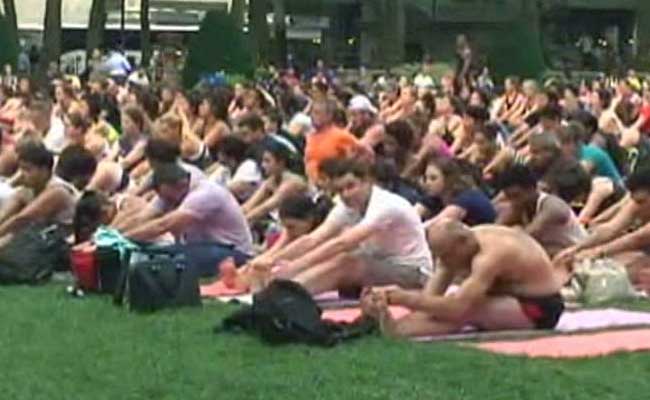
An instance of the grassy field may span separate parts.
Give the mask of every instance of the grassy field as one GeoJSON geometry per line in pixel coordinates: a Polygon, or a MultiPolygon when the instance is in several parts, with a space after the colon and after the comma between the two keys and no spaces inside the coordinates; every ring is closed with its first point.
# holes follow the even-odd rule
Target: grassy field
{"type": "Polygon", "coordinates": [[[650,354],[631,354],[593,360],[567,361],[533,360],[492,355],[450,344],[417,344],[372,338],[330,349],[318,349],[300,346],[273,348],[263,345],[253,338],[212,334],[212,328],[230,309],[224,306],[207,306],[202,309],[145,316],[130,314],[113,306],[107,298],[74,299],[65,295],[61,285],[39,288],[0,288],[0,372],[0,399],[347,399],[442,399],[446,400],[469,399],[648,399],[650,395],[650,354]]]}

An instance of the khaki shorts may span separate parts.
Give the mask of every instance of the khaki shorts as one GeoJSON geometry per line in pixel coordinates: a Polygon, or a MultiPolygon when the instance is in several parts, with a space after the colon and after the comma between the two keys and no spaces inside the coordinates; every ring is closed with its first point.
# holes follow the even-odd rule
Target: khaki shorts
{"type": "Polygon", "coordinates": [[[365,254],[354,254],[366,265],[365,275],[363,278],[363,286],[380,286],[397,285],[406,289],[419,289],[425,286],[430,277],[422,271],[427,269],[427,261],[425,261],[411,265],[406,265],[395,262],[389,258],[380,258],[365,254]]]}

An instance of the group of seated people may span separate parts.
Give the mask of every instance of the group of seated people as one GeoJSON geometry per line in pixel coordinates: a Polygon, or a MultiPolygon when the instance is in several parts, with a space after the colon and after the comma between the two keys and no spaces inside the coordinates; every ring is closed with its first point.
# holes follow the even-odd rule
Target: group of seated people
{"type": "Polygon", "coordinates": [[[314,295],[337,289],[343,296],[359,297],[365,314],[378,320],[383,333],[399,338],[457,332],[468,324],[485,330],[554,328],[565,308],[560,290],[569,280],[573,262],[609,256],[627,267],[632,282],[641,286],[650,266],[650,164],[646,133],[650,133],[650,88],[635,87],[630,80],[598,81],[578,86],[554,83],[543,86],[509,76],[500,95],[475,90],[456,94],[453,85],[418,87],[403,78],[400,85],[377,86],[373,93],[360,93],[332,81],[307,82],[278,75],[264,85],[206,88],[186,92],[174,87],[153,88],[106,78],[91,80],[84,87],[62,80],[52,82],[48,95],[26,86],[0,102],[2,141],[0,162],[0,244],[34,222],[55,223],[69,232],[76,245],[91,240],[99,225],[109,226],[135,241],[168,243],[187,255],[189,264],[203,277],[220,277],[228,285],[259,291],[275,278],[295,280],[314,295]],[[391,315],[389,306],[407,306],[413,313],[396,321],[391,315]]]}

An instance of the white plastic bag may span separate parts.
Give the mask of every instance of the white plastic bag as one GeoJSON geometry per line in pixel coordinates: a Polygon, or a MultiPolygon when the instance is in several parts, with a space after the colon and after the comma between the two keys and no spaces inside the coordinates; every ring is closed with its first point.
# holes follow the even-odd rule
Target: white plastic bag
{"type": "Polygon", "coordinates": [[[618,262],[608,258],[591,260],[584,260],[574,267],[574,277],[572,278],[571,285],[578,301],[587,304],[597,304],[614,301],[627,300],[636,297],[636,293],[630,281],[626,268],[618,262]]]}

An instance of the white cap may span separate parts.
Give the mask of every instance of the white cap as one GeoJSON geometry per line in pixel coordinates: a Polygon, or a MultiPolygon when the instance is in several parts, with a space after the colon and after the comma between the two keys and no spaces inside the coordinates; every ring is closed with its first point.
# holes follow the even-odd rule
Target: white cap
{"type": "Polygon", "coordinates": [[[348,108],[351,111],[365,111],[375,114],[379,111],[375,108],[367,97],[362,95],[358,95],[353,97],[350,101],[348,108]]]}

